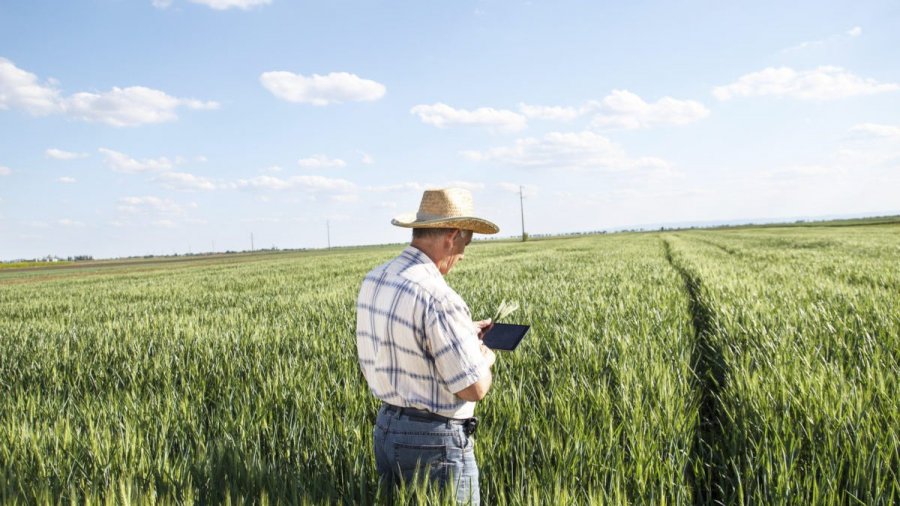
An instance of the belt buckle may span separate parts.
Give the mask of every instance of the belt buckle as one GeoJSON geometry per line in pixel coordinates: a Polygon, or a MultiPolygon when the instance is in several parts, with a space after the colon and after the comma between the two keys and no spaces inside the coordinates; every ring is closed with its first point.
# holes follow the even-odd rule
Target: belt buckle
{"type": "Polygon", "coordinates": [[[477,432],[478,420],[476,417],[471,417],[473,418],[466,419],[463,424],[463,428],[465,435],[469,436],[473,435],[477,432]]]}

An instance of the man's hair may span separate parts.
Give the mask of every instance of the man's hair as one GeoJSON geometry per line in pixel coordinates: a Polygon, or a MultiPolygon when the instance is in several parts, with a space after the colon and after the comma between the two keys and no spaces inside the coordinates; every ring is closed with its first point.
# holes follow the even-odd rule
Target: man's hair
{"type": "Polygon", "coordinates": [[[471,234],[473,232],[470,231],[452,228],[412,228],[412,235],[413,239],[422,239],[436,237],[453,232],[455,230],[460,230],[463,234],[467,233],[471,234]]]}

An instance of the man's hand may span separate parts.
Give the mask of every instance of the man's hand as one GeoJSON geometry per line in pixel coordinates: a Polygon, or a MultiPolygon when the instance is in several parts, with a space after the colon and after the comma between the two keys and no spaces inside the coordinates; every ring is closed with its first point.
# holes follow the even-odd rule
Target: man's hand
{"type": "Polygon", "coordinates": [[[487,319],[479,321],[473,323],[477,331],[477,335],[479,339],[483,339],[485,334],[490,331],[493,327],[493,323],[491,319],[487,319]]]}
{"type": "MultiPolygon", "coordinates": [[[[491,319],[487,319],[473,323],[478,331],[478,338],[483,340],[484,336],[493,328],[493,323],[491,319]]],[[[496,354],[488,347],[482,343],[480,346],[482,355],[487,359],[490,367],[492,367],[496,360],[496,354]]]]}

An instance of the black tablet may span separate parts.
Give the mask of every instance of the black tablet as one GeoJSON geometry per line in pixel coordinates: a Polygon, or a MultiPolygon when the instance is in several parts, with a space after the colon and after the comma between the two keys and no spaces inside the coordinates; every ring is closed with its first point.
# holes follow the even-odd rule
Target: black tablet
{"type": "Polygon", "coordinates": [[[487,334],[482,338],[485,345],[492,349],[510,351],[514,350],[519,344],[528,331],[530,327],[525,325],[496,323],[487,334]]]}

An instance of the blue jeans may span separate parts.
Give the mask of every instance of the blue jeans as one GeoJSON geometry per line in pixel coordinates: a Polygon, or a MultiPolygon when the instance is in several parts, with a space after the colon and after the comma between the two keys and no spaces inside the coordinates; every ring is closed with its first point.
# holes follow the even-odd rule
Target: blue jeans
{"type": "Polygon", "coordinates": [[[442,488],[449,486],[454,488],[458,503],[479,505],[479,474],[474,452],[474,438],[465,434],[462,424],[432,420],[407,413],[400,414],[381,405],[373,432],[376,467],[383,483],[396,484],[400,482],[410,483],[416,473],[422,478],[427,473],[428,479],[442,488]]]}

